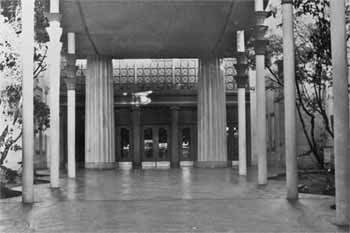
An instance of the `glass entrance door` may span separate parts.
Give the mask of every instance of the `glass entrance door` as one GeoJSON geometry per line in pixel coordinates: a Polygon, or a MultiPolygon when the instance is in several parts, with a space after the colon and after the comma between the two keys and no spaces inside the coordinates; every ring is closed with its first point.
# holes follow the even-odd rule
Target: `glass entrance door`
{"type": "Polygon", "coordinates": [[[197,145],[196,142],[196,127],[192,126],[184,126],[180,128],[180,141],[179,139],[180,145],[180,160],[183,161],[193,161],[195,160],[196,150],[197,145]]]}
{"type": "Polygon", "coordinates": [[[229,123],[226,129],[227,141],[227,146],[228,160],[233,161],[237,161],[238,159],[238,124],[236,123],[229,123]]]}
{"type": "Polygon", "coordinates": [[[132,161],[131,140],[131,131],[129,127],[117,127],[116,132],[117,145],[116,146],[116,153],[117,157],[116,160],[120,162],[128,162],[132,161]]]}
{"type": "Polygon", "coordinates": [[[169,161],[169,128],[166,126],[145,126],[143,127],[142,138],[142,152],[143,150],[142,156],[142,160],[145,161],[155,161],[153,162],[162,161],[169,161]]]}

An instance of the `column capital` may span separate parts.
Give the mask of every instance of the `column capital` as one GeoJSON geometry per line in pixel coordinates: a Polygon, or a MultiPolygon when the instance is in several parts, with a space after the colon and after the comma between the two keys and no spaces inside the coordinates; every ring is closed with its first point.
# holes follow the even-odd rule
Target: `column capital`
{"type": "Polygon", "coordinates": [[[248,64],[248,57],[246,52],[236,52],[235,54],[236,62],[237,60],[236,64],[248,64]]]}
{"type": "Polygon", "coordinates": [[[61,18],[61,14],[57,13],[45,13],[45,17],[49,20],[49,27],[47,27],[47,32],[49,36],[50,40],[49,43],[55,43],[58,41],[60,41],[62,33],[62,29],[60,25],[61,18]]]}
{"type": "Polygon", "coordinates": [[[268,40],[264,39],[265,40],[255,40],[254,42],[255,50],[255,54],[258,55],[265,55],[266,49],[267,43],[268,45],[268,40]]]}
{"type": "MultiPolygon", "coordinates": [[[[50,40],[49,40],[48,44],[51,44],[52,47],[52,44],[61,43],[60,41],[62,33],[62,29],[59,24],[57,25],[51,25],[46,29],[48,33],[49,37],[50,40]]],[[[61,45],[60,49],[61,51],[61,47],[62,47],[61,45]]]]}
{"type": "Polygon", "coordinates": [[[265,25],[265,20],[268,14],[266,11],[257,11],[255,12],[256,20],[256,25],[265,25]]]}
{"type": "Polygon", "coordinates": [[[269,27],[265,25],[265,21],[267,14],[267,12],[265,11],[256,11],[255,13],[256,17],[255,36],[254,47],[255,45],[255,51],[256,55],[265,55],[266,47],[267,43],[268,45],[268,40],[266,40],[265,35],[268,28],[269,27]]]}
{"type": "Polygon", "coordinates": [[[248,75],[235,75],[235,78],[234,76],[237,86],[237,88],[246,88],[248,83],[248,75]]]}
{"type": "Polygon", "coordinates": [[[75,90],[76,88],[76,79],[74,78],[65,78],[64,81],[66,85],[68,91],[69,90],[75,90]]]}
{"type": "Polygon", "coordinates": [[[71,54],[66,54],[65,58],[66,58],[67,63],[62,71],[62,76],[68,78],[74,78],[76,77],[77,69],[78,69],[76,65],[75,64],[75,55],[71,54]]]}
{"type": "Polygon", "coordinates": [[[236,54],[237,63],[234,65],[237,73],[234,78],[235,78],[237,85],[238,88],[246,88],[248,81],[248,76],[247,72],[248,66],[248,61],[247,54],[244,52],[240,52],[236,54]]]}
{"type": "Polygon", "coordinates": [[[240,63],[234,65],[236,69],[237,73],[234,77],[238,88],[246,88],[248,81],[248,76],[247,72],[248,64],[240,63]]]}
{"type": "Polygon", "coordinates": [[[255,53],[258,55],[265,55],[266,47],[267,43],[268,45],[268,41],[265,37],[266,32],[268,28],[268,26],[262,25],[258,25],[256,26],[255,37],[254,45],[255,47],[255,53]]]}

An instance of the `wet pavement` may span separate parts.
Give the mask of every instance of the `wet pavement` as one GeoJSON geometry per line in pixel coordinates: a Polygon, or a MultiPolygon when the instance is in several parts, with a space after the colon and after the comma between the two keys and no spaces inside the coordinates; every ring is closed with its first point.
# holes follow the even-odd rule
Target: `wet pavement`
{"type": "Polygon", "coordinates": [[[265,186],[257,186],[256,175],[251,169],[249,177],[239,177],[237,170],[232,168],[222,169],[207,169],[181,168],[183,169],[151,170],[112,170],[108,171],[82,170],[78,172],[76,181],[62,177],[60,189],[50,189],[48,184],[35,185],[36,201],[33,205],[23,205],[20,197],[13,198],[0,201],[0,233],[15,232],[60,232],[64,233],[77,232],[157,232],[162,233],[173,232],[346,232],[350,229],[338,228],[333,224],[335,212],[328,207],[334,202],[332,197],[302,194],[299,201],[292,203],[285,200],[285,181],[269,180],[269,184],[265,186]]]}

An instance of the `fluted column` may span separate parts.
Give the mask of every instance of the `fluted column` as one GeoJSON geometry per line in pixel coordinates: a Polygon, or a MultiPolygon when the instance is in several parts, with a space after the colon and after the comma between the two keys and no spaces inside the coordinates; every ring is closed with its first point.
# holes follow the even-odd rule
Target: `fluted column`
{"type": "MultiPolygon", "coordinates": [[[[267,145],[266,134],[267,130],[266,115],[266,101],[265,78],[265,53],[267,40],[264,38],[267,27],[264,23],[266,17],[266,13],[263,9],[256,6],[256,19],[257,23],[256,30],[255,51],[256,57],[256,94],[257,102],[256,100],[257,109],[256,115],[257,117],[256,121],[257,133],[256,142],[258,157],[258,184],[262,185],[267,183],[267,145]]],[[[261,2],[257,0],[256,2],[261,2]]]]}
{"type": "Polygon", "coordinates": [[[132,115],[133,139],[132,138],[133,142],[132,144],[133,146],[133,167],[136,168],[141,168],[142,164],[141,163],[141,110],[139,106],[133,106],[132,109],[132,115]]]}
{"type": "Polygon", "coordinates": [[[287,194],[287,199],[298,199],[298,176],[297,165],[296,142],[296,110],[295,65],[293,25],[293,0],[282,0],[283,18],[283,54],[284,62],[283,60],[284,88],[285,114],[285,141],[287,142],[285,146],[286,164],[286,172],[287,194]]]}
{"type": "Polygon", "coordinates": [[[23,75],[23,81],[22,85],[23,89],[23,172],[22,176],[23,188],[23,192],[22,199],[24,203],[30,203],[34,202],[33,174],[34,174],[33,168],[34,146],[34,118],[33,114],[34,110],[33,95],[33,74],[34,36],[34,0],[28,0],[23,2],[22,3],[22,18],[23,22],[22,41],[22,53],[23,75]]]}
{"type": "Polygon", "coordinates": [[[198,167],[225,167],[228,165],[227,156],[226,121],[225,87],[223,77],[221,72],[219,59],[214,57],[208,57],[200,59],[200,71],[198,83],[198,157],[198,161],[194,164],[198,167]]]}
{"type": "Polygon", "coordinates": [[[179,149],[179,143],[178,139],[179,135],[179,127],[178,123],[179,119],[179,107],[174,106],[170,108],[171,112],[171,167],[176,168],[180,166],[179,149]]]}
{"type": "Polygon", "coordinates": [[[349,106],[348,85],[346,45],[345,4],[345,0],[330,0],[330,7],[331,31],[331,47],[332,53],[333,75],[334,117],[334,143],[335,165],[335,178],[336,192],[335,196],[336,204],[336,222],[340,225],[350,225],[350,168],[349,145],[349,106]]]}
{"type": "Polygon", "coordinates": [[[51,12],[48,16],[50,25],[47,29],[49,36],[50,40],[48,43],[48,63],[50,82],[50,88],[49,92],[50,98],[50,143],[50,184],[52,188],[59,188],[59,176],[60,154],[60,105],[59,101],[60,97],[60,64],[61,58],[60,56],[62,44],[60,40],[62,32],[62,29],[60,25],[60,16],[58,12],[51,12]]]}
{"type": "Polygon", "coordinates": [[[238,119],[239,127],[238,125],[239,139],[239,175],[247,175],[247,171],[246,142],[246,100],[245,102],[246,94],[246,88],[248,79],[247,70],[248,66],[246,54],[243,52],[239,52],[237,55],[237,62],[235,66],[237,73],[235,79],[237,84],[238,92],[238,119]]]}
{"type": "Polygon", "coordinates": [[[101,56],[92,56],[88,57],[86,81],[86,101],[85,105],[86,110],[85,131],[85,168],[91,168],[106,169],[115,167],[115,132],[114,109],[114,98],[112,58],[101,56]]]}

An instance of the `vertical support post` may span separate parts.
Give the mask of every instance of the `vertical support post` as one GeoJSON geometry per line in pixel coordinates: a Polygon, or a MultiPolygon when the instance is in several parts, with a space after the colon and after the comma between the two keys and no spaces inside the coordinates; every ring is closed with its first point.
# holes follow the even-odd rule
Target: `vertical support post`
{"type": "Polygon", "coordinates": [[[75,33],[71,32],[67,32],[67,42],[68,42],[67,46],[68,48],[66,73],[67,75],[65,81],[67,89],[67,133],[68,161],[68,178],[75,178],[76,176],[75,142],[76,138],[75,139],[76,117],[76,81],[75,76],[76,72],[75,59],[75,33]]]}
{"type": "Polygon", "coordinates": [[[50,39],[48,46],[48,63],[49,67],[50,87],[49,93],[50,97],[50,161],[50,182],[51,188],[59,188],[59,176],[60,154],[60,105],[59,101],[60,93],[60,56],[62,44],[60,41],[60,38],[62,33],[62,29],[60,26],[60,15],[57,13],[50,13],[48,16],[50,25],[47,29],[50,39]]]}
{"type": "Polygon", "coordinates": [[[34,189],[33,185],[34,175],[33,165],[34,147],[34,118],[33,114],[34,110],[33,95],[33,67],[34,45],[34,0],[26,0],[22,2],[22,47],[23,80],[23,153],[23,172],[22,176],[23,182],[23,192],[22,199],[24,203],[32,203],[34,200],[34,189]]]}
{"type": "Polygon", "coordinates": [[[66,78],[65,81],[67,89],[67,126],[68,158],[68,177],[71,178],[75,178],[76,176],[76,171],[75,150],[75,130],[76,126],[75,122],[76,118],[76,90],[75,92],[76,84],[76,80],[72,78],[66,78]]]}
{"type": "Polygon", "coordinates": [[[246,94],[246,89],[248,78],[247,72],[248,64],[246,55],[244,51],[237,53],[237,62],[235,66],[237,73],[235,77],[238,89],[238,121],[239,125],[238,127],[239,139],[238,137],[239,145],[239,175],[243,176],[247,175],[247,170],[246,139],[246,100],[245,102],[246,94]]]}
{"type": "Polygon", "coordinates": [[[50,0],[50,12],[53,13],[59,13],[59,0],[50,0]]]}
{"type": "Polygon", "coordinates": [[[178,140],[179,134],[178,124],[179,118],[179,107],[175,106],[174,106],[170,108],[171,112],[171,167],[173,168],[177,168],[180,166],[179,151],[179,144],[178,140]]]}
{"type": "Polygon", "coordinates": [[[348,86],[346,44],[345,10],[345,0],[330,0],[330,7],[331,31],[331,43],[333,72],[333,85],[334,107],[334,143],[335,165],[335,177],[336,193],[335,197],[336,203],[336,223],[340,225],[350,225],[350,181],[349,177],[350,173],[349,144],[349,105],[348,86]]]}
{"type": "MultiPolygon", "coordinates": [[[[285,159],[285,133],[284,104],[284,98],[275,103],[276,105],[276,125],[275,129],[276,139],[277,153],[279,161],[278,164],[278,172],[285,171],[286,160],[285,159]]],[[[278,74],[281,78],[283,75],[283,60],[279,60],[275,62],[277,66],[278,72],[278,74]]],[[[275,93],[279,96],[282,94],[279,92],[275,93]]]]}
{"type": "Polygon", "coordinates": [[[251,161],[252,165],[257,166],[258,162],[258,153],[256,143],[257,122],[256,121],[257,116],[256,115],[256,100],[257,102],[256,93],[256,71],[254,70],[250,70],[249,68],[248,73],[249,80],[250,100],[250,130],[251,150],[251,161]]]}
{"type": "Polygon", "coordinates": [[[220,60],[216,57],[209,56],[200,59],[200,73],[198,81],[198,103],[197,107],[198,127],[198,160],[195,164],[196,167],[207,167],[211,168],[216,167],[227,167],[229,164],[227,158],[226,120],[225,86],[223,76],[220,69],[220,60]]]}
{"type": "Polygon", "coordinates": [[[96,55],[88,57],[87,67],[86,84],[85,115],[86,113],[85,128],[85,167],[95,169],[110,169],[115,168],[115,125],[114,102],[114,88],[113,71],[112,58],[108,56],[102,56],[96,55]]]}
{"type": "Polygon", "coordinates": [[[132,109],[132,119],[133,131],[132,129],[133,135],[133,144],[132,142],[133,148],[133,168],[140,168],[142,167],[141,160],[141,116],[141,110],[139,106],[134,106],[132,109]]]}
{"type": "Polygon", "coordinates": [[[67,35],[67,44],[68,42],[67,46],[68,48],[67,50],[68,54],[75,54],[76,47],[75,42],[75,33],[73,32],[68,32],[67,35]]]}
{"type": "Polygon", "coordinates": [[[255,49],[256,59],[256,92],[257,102],[256,100],[257,108],[257,120],[256,118],[257,126],[257,133],[256,142],[258,154],[258,184],[262,185],[267,184],[267,145],[266,134],[267,130],[266,117],[266,101],[265,78],[265,53],[267,40],[265,38],[265,34],[267,27],[264,23],[266,17],[266,13],[263,8],[262,0],[255,0],[256,8],[256,22],[257,20],[256,31],[255,49]]]}
{"type": "Polygon", "coordinates": [[[297,166],[296,143],[296,100],[295,85],[296,87],[295,78],[295,60],[293,26],[293,0],[282,0],[283,20],[283,47],[284,87],[285,115],[285,141],[288,142],[285,146],[286,160],[286,172],[287,194],[287,199],[293,200],[298,199],[298,171],[297,166]]]}

